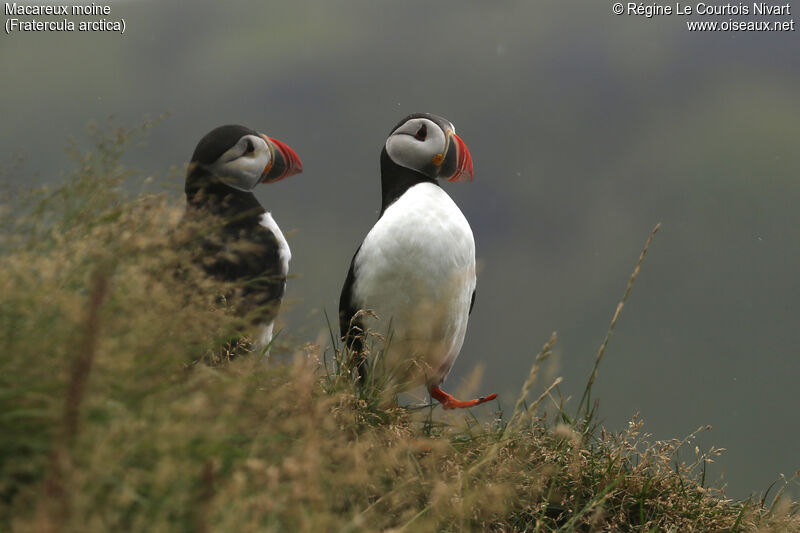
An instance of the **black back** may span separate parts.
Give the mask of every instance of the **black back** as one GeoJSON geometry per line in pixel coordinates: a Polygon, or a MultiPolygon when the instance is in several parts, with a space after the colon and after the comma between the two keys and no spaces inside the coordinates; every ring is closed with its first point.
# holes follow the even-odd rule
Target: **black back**
{"type": "Polygon", "coordinates": [[[187,208],[183,223],[189,232],[187,241],[194,262],[215,279],[233,284],[233,289],[226,297],[241,315],[252,314],[254,322],[271,321],[276,316],[285,290],[286,273],[282,272],[277,239],[271,230],[260,225],[260,218],[266,211],[252,193],[236,190],[226,185],[216,176],[207,171],[205,165],[215,161],[244,135],[258,133],[241,126],[223,126],[214,130],[202,139],[195,150],[186,180],[187,208]]]}
{"type": "Polygon", "coordinates": [[[238,216],[227,219],[204,211],[190,211],[186,217],[202,217],[202,224],[198,221],[192,225],[196,234],[192,241],[192,258],[207,274],[220,281],[231,283],[231,290],[224,297],[235,307],[237,314],[250,316],[254,323],[269,322],[277,315],[286,286],[286,273],[282,271],[279,253],[279,243],[271,230],[260,225],[260,216],[264,211],[261,207],[257,215],[238,216]]]}

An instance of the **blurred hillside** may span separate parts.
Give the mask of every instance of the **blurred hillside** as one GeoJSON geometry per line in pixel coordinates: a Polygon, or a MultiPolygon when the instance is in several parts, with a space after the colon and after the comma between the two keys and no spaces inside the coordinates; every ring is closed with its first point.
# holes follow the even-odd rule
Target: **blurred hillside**
{"type": "Polygon", "coordinates": [[[243,123],[289,143],[301,155],[306,173],[256,192],[291,238],[293,256],[286,335],[314,339],[326,325],[321,310],[334,311],[350,257],[377,216],[379,205],[378,154],[390,126],[409,112],[425,110],[449,117],[470,149],[476,166],[474,183],[445,185],[474,227],[480,266],[477,298],[465,346],[448,383],[459,384],[477,364],[485,364],[484,385],[511,403],[538,347],[557,329],[560,341],[552,374],[564,375],[563,396],[578,395],[646,235],[657,221],[663,224],[613,338],[594,388],[607,426],[618,429],[638,411],[657,439],[683,435],[706,423],[714,427],[700,442],[729,449],[710,469],[711,479],[723,476],[730,496],[742,497],[799,468],[797,401],[800,273],[800,153],[798,149],[800,46],[796,34],[689,33],[678,16],[649,19],[612,15],[609,4],[566,5],[560,2],[338,2],[272,3],[153,2],[142,0],[112,3],[112,18],[126,18],[126,34],[13,34],[0,37],[0,64],[3,74],[0,139],[3,178],[16,185],[59,182],[68,163],[62,149],[70,136],[81,140],[86,122],[111,115],[126,125],[168,111],[171,115],[128,155],[128,164],[173,182],[176,198],[182,189],[181,177],[169,167],[183,165],[203,133],[222,123],[243,123]]]}

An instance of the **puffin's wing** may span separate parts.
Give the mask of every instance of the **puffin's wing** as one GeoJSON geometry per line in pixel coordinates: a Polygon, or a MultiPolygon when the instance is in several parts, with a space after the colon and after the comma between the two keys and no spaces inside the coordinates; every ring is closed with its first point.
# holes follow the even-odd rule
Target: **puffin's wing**
{"type": "Polygon", "coordinates": [[[280,243],[272,231],[260,225],[255,231],[258,236],[251,241],[256,248],[253,252],[245,254],[241,261],[248,263],[249,273],[255,274],[253,278],[247,281],[243,287],[243,295],[246,303],[260,310],[258,315],[269,321],[273,320],[277,314],[281,302],[285,292],[287,272],[283,268],[280,251],[280,243]]]}
{"type": "Polygon", "coordinates": [[[243,227],[220,243],[206,243],[206,257],[212,258],[204,267],[207,272],[219,280],[233,283],[236,287],[236,292],[241,296],[236,309],[243,314],[255,313],[254,320],[258,322],[273,320],[277,314],[285,289],[287,272],[284,271],[280,255],[280,245],[278,239],[270,229],[260,225],[243,227]],[[218,250],[208,250],[209,246],[218,250]]]}
{"type": "MultiPolygon", "coordinates": [[[[346,279],[341,292],[339,306],[339,318],[340,334],[349,348],[361,351],[361,337],[355,332],[350,332],[351,321],[360,308],[354,300],[353,289],[355,279],[354,268],[356,258],[361,250],[360,245],[352,258],[346,279]]],[[[361,328],[361,323],[354,323],[351,325],[361,328]]]]}
{"type": "Polygon", "coordinates": [[[471,314],[472,311],[474,306],[476,293],[476,289],[473,289],[473,291],[471,297],[471,301],[469,310],[469,314],[471,314]]]}
{"type": "Polygon", "coordinates": [[[361,308],[361,304],[355,301],[353,291],[355,280],[355,262],[361,249],[360,245],[352,259],[340,297],[339,314],[340,333],[350,353],[351,361],[354,365],[358,375],[359,381],[363,384],[367,374],[366,358],[363,353],[364,329],[363,322],[359,319],[353,319],[361,308]]]}

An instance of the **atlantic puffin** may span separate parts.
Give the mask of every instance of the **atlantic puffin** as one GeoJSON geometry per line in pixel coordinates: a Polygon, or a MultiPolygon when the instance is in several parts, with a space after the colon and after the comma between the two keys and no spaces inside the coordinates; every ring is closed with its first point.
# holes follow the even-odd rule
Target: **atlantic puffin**
{"type": "Polygon", "coordinates": [[[476,287],[475,244],[469,223],[452,199],[439,185],[437,180],[471,181],[473,177],[472,159],[466,145],[457,135],[451,122],[434,114],[416,113],[403,118],[391,131],[380,154],[382,200],[379,218],[354,255],[340,297],[340,332],[345,343],[360,361],[358,369],[363,379],[366,364],[363,358],[363,341],[367,331],[388,334],[383,356],[386,369],[407,387],[423,383],[431,395],[446,409],[471,407],[497,398],[494,394],[467,401],[458,400],[440,388],[461,350],[474,300],[476,287]]]}
{"type": "Polygon", "coordinates": [[[211,130],[197,144],[187,169],[185,188],[187,206],[184,221],[191,221],[196,237],[194,259],[207,274],[218,280],[231,283],[233,292],[225,296],[238,313],[252,320],[252,348],[257,353],[264,353],[272,339],[274,324],[285,290],[291,252],[285,237],[272,216],[257,200],[252,191],[259,183],[273,183],[302,172],[302,164],[297,154],[286,144],[241,125],[224,125],[211,130]]]}

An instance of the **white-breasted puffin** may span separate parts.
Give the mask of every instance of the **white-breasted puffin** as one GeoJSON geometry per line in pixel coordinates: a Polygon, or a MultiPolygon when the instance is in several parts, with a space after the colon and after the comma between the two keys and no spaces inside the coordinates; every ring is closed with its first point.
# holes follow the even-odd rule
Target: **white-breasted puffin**
{"type": "MultiPolygon", "coordinates": [[[[381,153],[382,204],[379,218],[353,257],[340,299],[340,333],[356,357],[362,357],[364,331],[389,331],[388,342],[384,353],[386,368],[405,385],[424,383],[431,395],[446,409],[474,406],[496,398],[496,394],[461,402],[440,389],[461,350],[475,295],[476,281],[474,237],[466,218],[436,180],[471,181],[473,177],[472,159],[466,145],[455,133],[455,129],[449,121],[433,114],[419,113],[407,116],[392,129],[381,153]],[[374,311],[381,323],[368,314],[357,312],[366,309],[374,311]]],[[[358,365],[363,378],[364,360],[358,365]]]]}
{"type": "Polygon", "coordinates": [[[186,219],[194,224],[196,250],[195,259],[208,274],[221,281],[231,282],[235,288],[232,294],[226,296],[239,313],[252,318],[255,329],[252,345],[255,351],[261,354],[271,341],[274,323],[284,294],[291,252],[284,236],[270,213],[266,211],[251,191],[260,183],[272,183],[302,172],[302,164],[296,153],[284,143],[240,125],[226,125],[215,128],[202,138],[195,149],[188,167],[185,185],[187,204],[186,219]]]}

